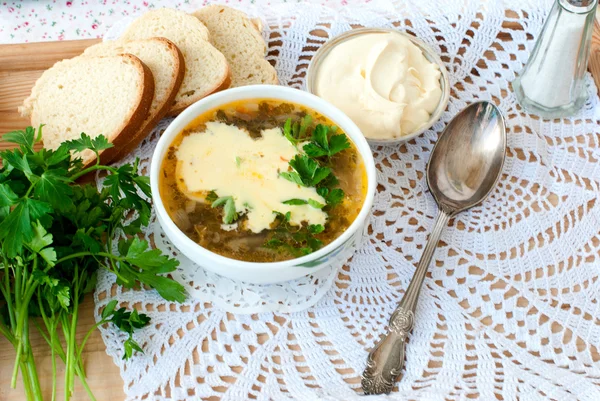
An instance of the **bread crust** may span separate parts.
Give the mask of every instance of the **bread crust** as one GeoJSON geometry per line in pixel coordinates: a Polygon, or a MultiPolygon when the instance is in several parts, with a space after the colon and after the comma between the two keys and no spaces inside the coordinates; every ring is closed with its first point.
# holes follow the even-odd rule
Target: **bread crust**
{"type": "MultiPolygon", "coordinates": [[[[138,98],[137,107],[133,110],[117,132],[111,142],[114,146],[100,153],[100,164],[108,164],[113,161],[119,150],[128,143],[129,138],[133,137],[145,121],[154,96],[154,80],[153,75],[149,68],[137,57],[131,54],[122,54],[121,56],[130,60],[136,67],[143,77],[143,83],[138,94],[138,98]]],[[[95,159],[82,161],[86,167],[94,164],[95,159]]]]}
{"type": "Polygon", "coordinates": [[[158,37],[151,39],[159,40],[167,45],[169,49],[176,59],[177,59],[175,71],[176,76],[174,84],[169,95],[160,109],[153,118],[147,120],[143,125],[131,139],[131,140],[119,149],[117,149],[117,153],[112,160],[112,162],[119,161],[133,151],[150,133],[156,126],[166,115],[174,101],[176,95],[179,90],[185,74],[185,61],[182,53],[176,45],[171,41],[165,38],[158,37]]]}
{"type": "Polygon", "coordinates": [[[180,102],[181,103],[175,105],[167,112],[166,116],[175,116],[179,114],[192,104],[212,94],[229,88],[231,84],[231,70],[228,64],[226,64],[227,70],[223,80],[213,89],[209,91],[201,96],[196,96],[192,98],[188,101],[184,103],[180,102]]]}

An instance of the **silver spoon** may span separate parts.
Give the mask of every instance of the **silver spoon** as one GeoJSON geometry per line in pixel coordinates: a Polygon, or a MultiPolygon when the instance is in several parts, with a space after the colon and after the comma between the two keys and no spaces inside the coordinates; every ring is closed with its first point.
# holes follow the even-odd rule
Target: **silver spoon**
{"type": "Polygon", "coordinates": [[[427,169],[427,180],[429,188],[439,208],[439,213],[433,229],[407,290],[390,319],[387,331],[368,356],[366,368],[362,376],[362,387],[365,394],[389,394],[404,366],[406,340],[414,325],[414,318],[418,297],[429,265],[443,230],[451,217],[482,202],[489,194],[499,179],[505,157],[506,139],[505,123],[500,111],[492,104],[486,101],[471,104],[454,117],[441,134],[431,154],[427,169]]]}

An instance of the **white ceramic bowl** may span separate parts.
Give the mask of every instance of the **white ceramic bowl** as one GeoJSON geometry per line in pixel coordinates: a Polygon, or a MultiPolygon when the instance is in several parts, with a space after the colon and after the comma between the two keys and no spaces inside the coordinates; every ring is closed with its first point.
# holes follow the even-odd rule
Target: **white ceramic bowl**
{"type": "Polygon", "coordinates": [[[280,86],[258,85],[230,89],[211,95],[190,106],[173,121],[164,132],[157,145],[152,158],[150,173],[152,196],[158,220],[169,239],[184,255],[203,268],[221,275],[246,282],[263,284],[280,282],[294,279],[311,274],[318,270],[328,267],[340,267],[351,255],[362,238],[372,205],[376,186],[376,171],[370,147],[358,127],[341,111],[329,103],[307,92],[280,86]],[[245,262],[228,258],[207,250],[189,238],[176,226],[167,213],[160,196],[158,182],[162,163],[169,146],[178,134],[199,115],[225,104],[246,99],[270,99],[296,103],[314,110],[330,119],[346,133],[356,146],[363,159],[367,174],[368,188],[364,203],[357,217],[350,227],[331,243],[311,254],[298,258],[286,261],[267,263],[245,262]]]}

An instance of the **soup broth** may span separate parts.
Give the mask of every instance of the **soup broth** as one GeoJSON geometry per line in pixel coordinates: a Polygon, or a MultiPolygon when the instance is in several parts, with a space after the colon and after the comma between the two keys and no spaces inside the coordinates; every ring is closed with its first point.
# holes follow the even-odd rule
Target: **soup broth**
{"type": "Polygon", "coordinates": [[[162,163],[162,171],[159,184],[161,197],[169,215],[181,231],[204,248],[226,257],[249,262],[273,262],[291,259],[311,253],[333,241],[347,229],[358,215],[366,196],[367,181],[365,168],[361,157],[352,141],[327,118],[314,111],[296,104],[266,99],[257,99],[231,103],[201,115],[180,133],[170,146],[162,163]]]}

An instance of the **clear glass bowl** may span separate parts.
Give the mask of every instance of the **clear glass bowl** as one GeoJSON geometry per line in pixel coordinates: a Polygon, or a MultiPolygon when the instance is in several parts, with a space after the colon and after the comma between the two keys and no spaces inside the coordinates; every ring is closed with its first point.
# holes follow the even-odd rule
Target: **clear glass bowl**
{"type": "Polygon", "coordinates": [[[316,53],[312,59],[307,72],[306,81],[306,90],[311,93],[317,95],[316,90],[316,82],[320,65],[325,58],[334,47],[343,42],[361,35],[376,33],[393,33],[401,35],[407,38],[422,51],[427,60],[439,66],[441,74],[440,80],[442,95],[438,104],[427,123],[423,125],[416,131],[398,137],[387,139],[370,138],[363,132],[369,144],[384,145],[399,143],[415,137],[430,129],[434,123],[438,121],[445,110],[449,101],[450,89],[448,73],[442,61],[436,52],[425,43],[411,35],[394,29],[378,28],[357,28],[346,32],[327,41],[316,53]]]}

